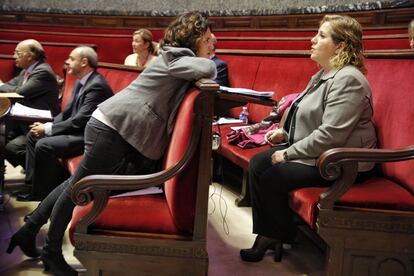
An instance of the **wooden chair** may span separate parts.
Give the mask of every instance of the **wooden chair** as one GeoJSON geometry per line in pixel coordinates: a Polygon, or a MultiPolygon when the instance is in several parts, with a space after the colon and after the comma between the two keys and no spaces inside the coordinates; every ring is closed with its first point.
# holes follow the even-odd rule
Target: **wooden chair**
{"type": "Polygon", "coordinates": [[[74,254],[88,270],[89,275],[208,275],[208,256],[206,248],[206,241],[208,190],[211,179],[211,127],[215,92],[219,86],[213,82],[204,80],[197,83],[198,89],[191,89],[184,98],[177,115],[175,126],[165,157],[162,171],[153,174],[136,176],[96,175],[85,177],[73,186],[72,199],[79,205],[75,208],[71,226],[71,235],[75,248],[74,254]],[[119,197],[109,197],[112,190],[134,190],[159,185],[164,183],[164,193],[160,194],[119,197]]]}

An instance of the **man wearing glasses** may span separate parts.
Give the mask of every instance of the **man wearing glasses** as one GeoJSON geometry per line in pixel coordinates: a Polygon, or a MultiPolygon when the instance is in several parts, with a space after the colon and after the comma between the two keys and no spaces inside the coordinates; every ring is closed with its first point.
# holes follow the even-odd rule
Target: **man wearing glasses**
{"type": "MultiPolygon", "coordinates": [[[[0,79],[0,92],[16,92],[24,97],[22,104],[29,107],[39,109],[50,110],[53,116],[57,115],[60,111],[58,99],[59,89],[55,74],[49,65],[45,61],[45,52],[41,44],[37,40],[30,39],[19,42],[14,52],[15,65],[22,70],[18,76],[4,83],[0,79]]],[[[7,143],[5,149],[5,158],[14,166],[25,166],[26,135],[29,130],[30,122],[20,121],[10,121],[7,126],[9,131],[8,132],[7,143]]]]}

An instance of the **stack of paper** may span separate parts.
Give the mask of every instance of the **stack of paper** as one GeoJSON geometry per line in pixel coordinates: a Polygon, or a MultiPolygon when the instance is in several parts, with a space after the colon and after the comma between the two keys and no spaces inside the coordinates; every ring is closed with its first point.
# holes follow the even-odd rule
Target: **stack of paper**
{"type": "Polygon", "coordinates": [[[48,110],[42,110],[28,107],[23,105],[19,103],[15,103],[12,107],[10,111],[10,115],[13,116],[22,117],[26,117],[38,119],[47,119],[52,120],[52,116],[50,111],[48,110]]]}
{"type": "Polygon", "coordinates": [[[238,123],[242,123],[242,120],[233,118],[220,117],[217,121],[213,122],[213,125],[218,125],[229,124],[238,123]]]}
{"type": "Polygon", "coordinates": [[[249,96],[264,97],[269,98],[273,96],[274,92],[270,91],[257,91],[249,89],[243,88],[229,88],[231,87],[220,86],[220,90],[223,91],[230,93],[240,94],[249,96]]]}

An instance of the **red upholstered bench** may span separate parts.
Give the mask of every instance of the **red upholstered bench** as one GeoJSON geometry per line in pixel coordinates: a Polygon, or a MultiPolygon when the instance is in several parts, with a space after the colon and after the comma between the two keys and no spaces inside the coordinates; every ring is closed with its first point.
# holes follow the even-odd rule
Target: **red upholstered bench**
{"type": "Polygon", "coordinates": [[[138,272],[147,275],[207,275],[208,265],[208,255],[206,249],[206,235],[208,188],[210,181],[211,139],[211,128],[214,92],[219,87],[214,82],[210,85],[199,84],[200,90],[190,88],[179,109],[170,143],[165,155],[161,172],[145,176],[88,176],[74,185],[72,194],[75,202],[82,205],[75,208],[70,230],[71,236],[75,246],[75,255],[88,270],[89,275],[101,275],[107,273],[133,275],[138,272]],[[160,194],[108,198],[109,190],[132,190],[161,184],[164,183],[164,193],[160,194]]]}
{"type": "MultiPolygon", "coordinates": [[[[326,275],[352,275],[357,272],[368,275],[413,275],[414,243],[414,129],[413,121],[414,115],[414,98],[411,94],[414,90],[414,52],[396,50],[388,52],[367,52],[366,64],[368,71],[367,77],[372,87],[374,111],[374,120],[377,132],[379,150],[337,149],[329,150],[321,156],[318,165],[322,175],[331,179],[337,179],[332,188],[306,188],[291,192],[290,203],[292,210],[306,222],[301,228],[314,231],[328,246],[326,275]],[[358,161],[370,161],[379,163],[378,172],[375,176],[361,183],[353,184],[358,161]]],[[[296,61],[297,67],[291,66],[287,56],[284,60],[278,56],[278,62],[271,62],[267,56],[260,62],[269,61],[266,67],[269,75],[276,79],[272,84],[272,78],[266,78],[263,72],[252,77],[241,64],[251,64],[254,70],[260,71],[261,65],[258,57],[240,55],[238,56],[221,55],[230,65],[229,71],[232,80],[239,85],[243,83],[250,84],[249,88],[270,90],[278,84],[282,95],[286,92],[280,87],[300,85],[304,88],[311,72],[304,71],[305,61],[296,61]],[[240,63],[241,71],[231,71],[236,68],[235,63],[240,63]]],[[[252,155],[266,147],[249,150],[243,150],[227,144],[224,138],[219,153],[245,169],[252,155]]],[[[256,108],[249,104],[252,120],[257,121],[256,108]]],[[[224,136],[227,130],[222,130],[224,136]]]]}
{"type": "Polygon", "coordinates": [[[1,67],[0,74],[0,79],[4,82],[9,80],[13,78],[16,74],[16,69],[15,62],[14,58],[10,55],[6,55],[0,54],[0,69],[1,67]]]}

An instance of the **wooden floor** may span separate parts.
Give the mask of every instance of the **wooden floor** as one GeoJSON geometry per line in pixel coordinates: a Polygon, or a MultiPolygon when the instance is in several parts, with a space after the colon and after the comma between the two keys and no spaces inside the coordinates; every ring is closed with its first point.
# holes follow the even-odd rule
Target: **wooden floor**
{"type": "MultiPolygon", "coordinates": [[[[235,193],[215,182],[210,188],[208,236],[209,268],[209,275],[216,276],[228,275],[247,276],[251,275],[258,276],[276,275],[289,276],[316,276],[323,275],[324,260],[325,256],[320,250],[304,237],[299,237],[299,244],[292,248],[285,248],[285,253],[281,263],[273,262],[271,250],[260,263],[247,263],[240,260],[239,253],[240,248],[251,247],[255,236],[251,234],[252,223],[251,218],[251,207],[238,208],[234,205],[235,193]]],[[[6,178],[9,179],[6,187],[5,203],[0,214],[0,275],[4,276],[43,275],[48,275],[43,269],[42,263],[37,259],[30,259],[24,256],[17,247],[11,255],[5,253],[11,236],[23,223],[23,217],[37,206],[39,202],[19,202],[7,194],[17,187],[11,183],[18,179],[23,179],[19,168],[15,169],[8,165],[6,178]]],[[[86,275],[86,271],[73,255],[73,248],[66,234],[63,249],[64,255],[69,264],[79,271],[79,275],[86,275]]],[[[40,247],[43,243],[45,234],[47,230],[47,224],[38,236],[37,242],[40,247]]]]}

